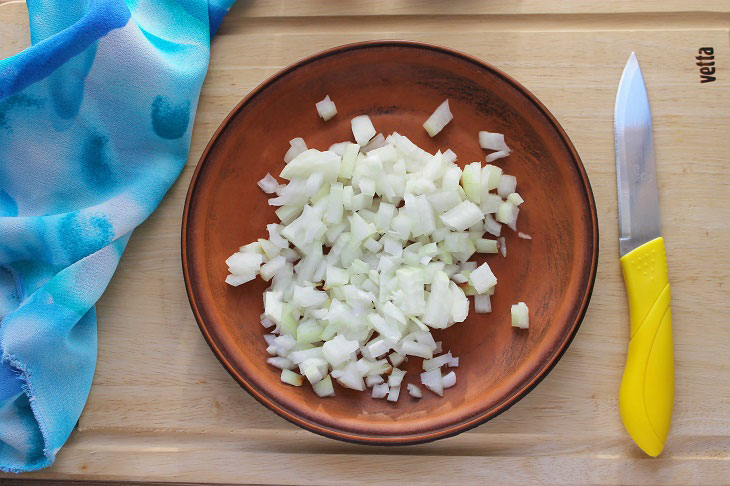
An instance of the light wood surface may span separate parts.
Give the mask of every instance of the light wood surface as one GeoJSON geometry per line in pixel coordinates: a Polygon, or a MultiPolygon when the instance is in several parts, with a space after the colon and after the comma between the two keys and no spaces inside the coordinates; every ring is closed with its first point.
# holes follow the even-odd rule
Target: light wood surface
{"type": "MultiPolygon", "coordinates": [[[[239,0],[213,42],[210,70],[201,95],[188,165],[156,213],[134,233],[117,273],[98,306],[99,360],[91,395],[78,427],[52,467],[29,477],[279,484],[441,484],[728,484],[730,480],[730,311],[728,247],[730,240],[730,4],[726,1],[475,1],[249,1],[239,0]],[[377,38],[403,38],[441,44],[479,57],[506,71],[538,96],[559,120],[575,144],[589,173],[598,206],[601,250],[598,275],[589,311],[573,344],[549,376],[521,402],[491,422],[460,436],[421,446],[377,448],[340,443],[297,429],[256,403],[224,372],[201,337],[188,305],[181,273],[179,242],[182,207],[191,174],[207,141],[224,117],[247,92],[276,71],[302,57],[339,44],[377,38]],[[672,288],[676,366],[676,403],[667,449],[657,460],[644,457],[625,434],[618,412],[617,399],[628,339],[627,305],[618,263],[616,198],[612,114],[617,83],[630,51],[636,51],[646,78],[653,114],[663,231],[667,247],[672,288]],[[718,81],[701,85],[694,55],[705,45],[715,48],[718,81]]],[[[0,56],[12,55],[28,43],[24,3],[0,5],[0,56]]]]}

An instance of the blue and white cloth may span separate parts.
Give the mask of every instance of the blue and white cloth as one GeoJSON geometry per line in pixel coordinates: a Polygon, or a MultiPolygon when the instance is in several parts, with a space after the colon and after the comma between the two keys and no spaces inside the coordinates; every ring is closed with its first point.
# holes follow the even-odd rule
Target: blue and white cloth
{"type": "Polygon", "coordinates": [[[32,46],[0,63],[0,337],[0,470],[18,472],[50,466],[80,417],[92,383],[97,353],[95,304],[107,286],[132,231],[150,215],[181,172],[187,157],[197,100],[208,65],[211,38],[234,0],[28,0],[32,46]]]}

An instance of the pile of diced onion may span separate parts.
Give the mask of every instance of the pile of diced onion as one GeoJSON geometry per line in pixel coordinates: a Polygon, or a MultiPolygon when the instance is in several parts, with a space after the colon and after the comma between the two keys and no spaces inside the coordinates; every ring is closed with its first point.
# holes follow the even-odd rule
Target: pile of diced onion
{"type": "MultiPolygon", "coordinates": [[[[379,135],[368,116],[363,114],[351,120],[355,142],[334,143],[326,152],[308,148],[303,138],[292,139],[280,177],[285,184],[268,174],[257,184],[266,192],[280,222],[267,225],[269,238],[247,244],[226,260],[230,273],[225,281],[235,287],[260,276],[272,284],[264,293],[264,310],[260,323],[272,332],[265,335],[269,364],[281,370],[281,382],[300,387],[306,379],[319,397],[334,396],[333,378],[346,388],[363,391],[370,387],[372,397],[397,402],[406,373],[401,367],[408,359],[422,358],[423,373],[406,386],[411,397],[422,398],[421,384],[438,396],[457,383],[454,369],[460,362],[430,332],[465,320],[469,311],[469,296],[473,296],[476,313],[491,312],[490,298],[498,281],[487,263],[479,265],[469,259],[476,253],[507,253],[505,239],[500,235],[503,224],[515,231],[522,197],[516,192],[516,180],[497,166],[475,162],[460,170],[454,151],[427,153],[401,134],[379,135]]],[[[500,133],[479,132],[479,145],[491,151],[486,157],[488,163],[511,153],[500,133]]],[[[446,100],[423,125],[432,138],[453,118],[446,100]]],[[[528,308],[522,301],[512,307],[512,326],[528,328],[528,308]]],[[[327,97],[315,106],[325,122],[336,115],[335,104],[327,97]]]]}

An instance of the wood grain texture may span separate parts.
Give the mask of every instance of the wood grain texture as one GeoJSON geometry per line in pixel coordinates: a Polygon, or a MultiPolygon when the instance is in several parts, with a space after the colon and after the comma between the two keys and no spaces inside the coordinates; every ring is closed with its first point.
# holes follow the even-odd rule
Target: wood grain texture
{"type": "MultiPolygon", "coordinates": [[[[52,468],[26,477],[47,478],[282,484],[357,484],[366,479],[375,484],[398,480],[405,484],[726,484],[730,475],[730,366],[726,351],[730,336],[730,264],[724,252],[730,242],[730,86],[725,72],[730,64],[728,2],[606,2],[570,1],[423,2],[416,9],[413,2],[271,2],[240,2],[224,22],[213,46],[210,71],[201,96],[188,165],[156,213],[135,232],[111,285],[99,303],[99,360],[92,393],[78,427],[52,468]],[[195,164],[218,124],[244,95],[271,74],[302,57],[342,43],[380,38],[402,38],[442,44],[481,58],[506,71],[537,95],[563,125],[579,152],[590,176],[598,207],[601,240],[598,276],[590,308],[575,341],[550,375],[522,401],[496,419],[472,431],[450,439],[413,447],[379,448],[343,444],[297,429],[253,401],[222,369],[200,335],[188,305],[181,274],[179,236],[183,200],[195,164]],[[666,450],[658,459],[648,459],[631,443],[620,422],[617,399],[628,338],[628,311],[618,263],[616,196],[612,119],[615,90],[624,64],[631,50],[636,51],[646,79],[653,115],[662,220],[672,286],[677,390],[673,423],[666,450]],[[716,83],[700,84],[694,57],[702,46],[714,46],[719,71],[716,83]]],[[[26,12],[22,2],[0,6],[0,55],[11,55],[28,43],[26,12]]]]}

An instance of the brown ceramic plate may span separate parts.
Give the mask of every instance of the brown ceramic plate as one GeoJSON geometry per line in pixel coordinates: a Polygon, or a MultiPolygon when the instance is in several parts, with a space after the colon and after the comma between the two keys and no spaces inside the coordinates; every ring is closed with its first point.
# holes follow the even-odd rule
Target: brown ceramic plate
{"type": "MultiPolygon", "coordinates": [[[[598,249],[597,213],[589,182],[577,152],[556,120],[529,91],[501,71],[475,58],[440,47],[411,42],[381,41],[340,46],[303,60],[279,72],[245,97],[223,122],[205,150],[189,187],[182,224],[182,261],[189,300],[202,333],[225,368],[257,400],[287,420],[327,437],[370,444],[403,444],[423,442],[453,435],[482,423],[507,409],[532,389],[556,363],[576,333],[588,305],[596,273],[598,249]],[[336,386],[337,397],[319,399],[307,385],[297,388],[279,382],[279,371],[268,365],[259,317],[263,310],[262,293],[268,285],[260,279],[236,288],[223,283],[228,270],[223,261],[241,245],[267,235],[264,225],[275,221],[274,211],[255,183],[267,173],[279,174],[289,140],[301,135],[309,146],[323,150],[335,142],[352,139],[350,119],[365,112],[380,133],[400,132],[428,151],[454,149],[462,165],[485,157],[477,142],[478,130],[503,132],[514,153],[498,164],[518,178],[518,190],[526,200],[519,218],[519,230],[534,235],[531,241],[520,239],[506,227],[508,258],[494,255],[487,258],[499,281],[490,315],[471,312],[467,320],[435,335],[462,361],[457,371],[458,383],[441,398],[425,390],[423,399],[413,400],[404,390],[396,404],[336,386]],[[421,124],[446,97],[455,119],[433,139],[428,137],[421,124]],[[524,300],[530,307],[530,330],[518,330],[510,326],[510,305],[524,300]],[[338,115],[326,123],[319,118],[313,105],[328,93],[336,104],[338,115]]],[[[422,360],[410,359],[406,382],[417,382],[422,360]]]]}

